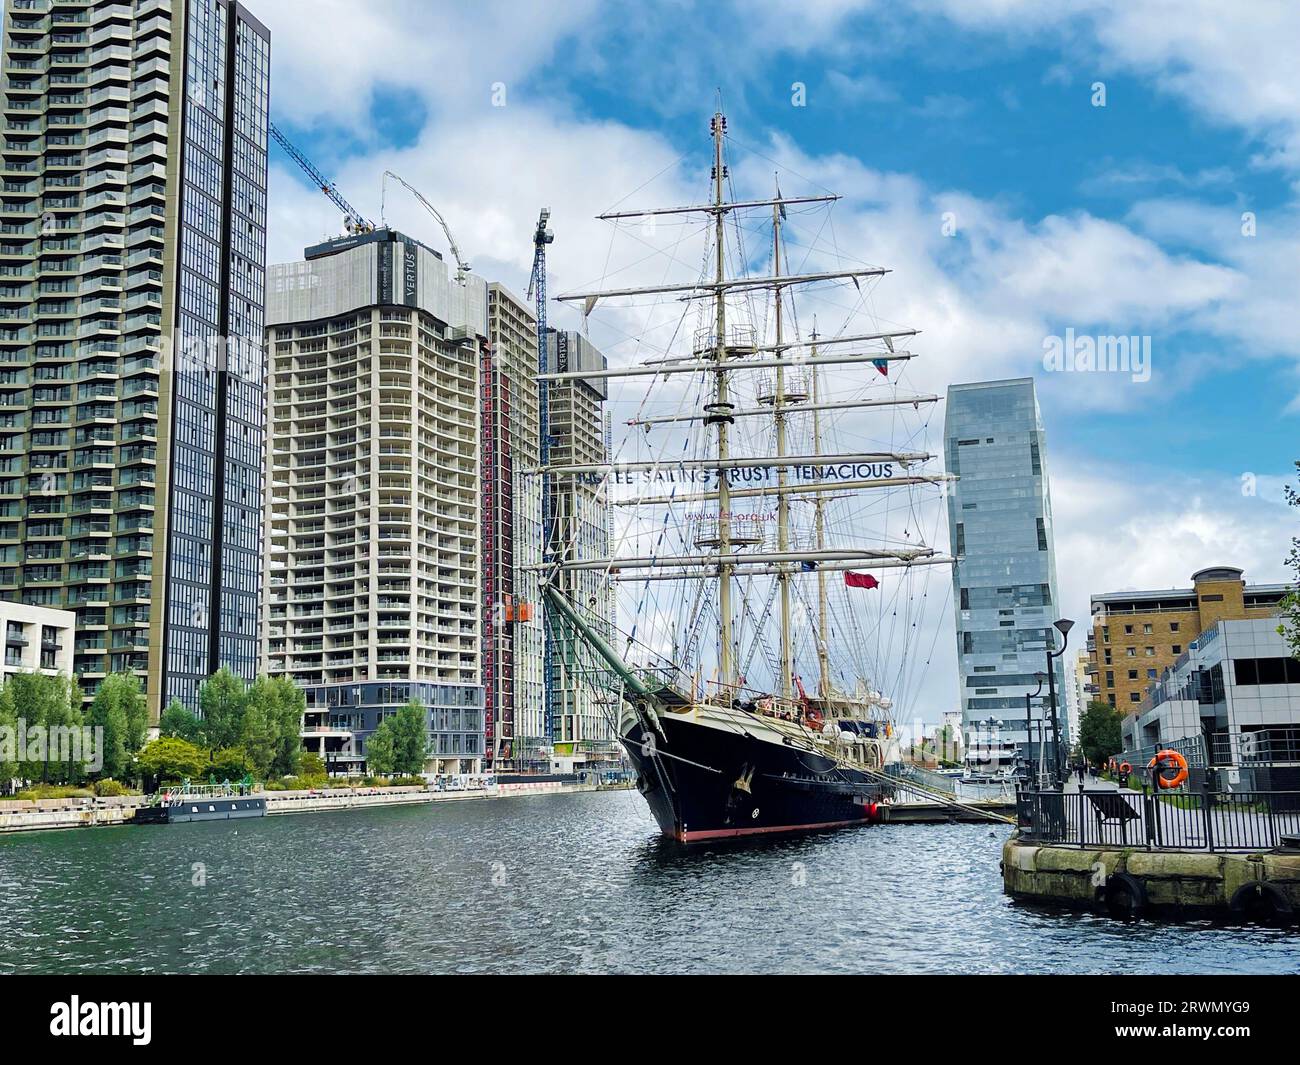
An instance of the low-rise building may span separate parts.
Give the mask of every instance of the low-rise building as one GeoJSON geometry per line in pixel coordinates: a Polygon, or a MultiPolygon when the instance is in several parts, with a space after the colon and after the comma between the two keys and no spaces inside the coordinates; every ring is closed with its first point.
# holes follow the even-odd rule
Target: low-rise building
{"type": "Polygon", "coordinates": [[[0,684],[13,672],[40,672],[48,674],[73,674],[74,663],[75,612],[4,601],[0,601],[0,629],[4,635],[4,654],[0,669],[0,684]]]}
{"type": "MultiPolygon", "coordinates": [[[[1128,760],[1141,759],[1143,765],[1157,749],[1177,747],[1195,764],[1240,768],[1269,767],[1271,777],[1252,780],[1247,786],[1262,788],[1283,786],[1279,767],[1300,766],[1300,663],[1279,631],[1276,616],[1217,621],[1190,641],[1187,649],[1146,692],[1135,713],[1127,716],[1122,723],[1123,743],[1128,760]]],[[[1300,769],[1292,772],[1300,781],[1300,769]]]]}
{"type": "Polygon", "coordinates": [[[1128,712],[1136,711],[1149,686],[1186,653],[1194,639],[1220,621],[1272,617],[1290,587],[1284,584],[1246,584],[1238,567],[1218,566],[1198,570],[1192,577],[1192,587],[1149,591],[1122,591],[1091,596],[1092,634],[1089,642],[1090,654],[1089,669],[1096,691],[1095,697],[1128,712]]]}

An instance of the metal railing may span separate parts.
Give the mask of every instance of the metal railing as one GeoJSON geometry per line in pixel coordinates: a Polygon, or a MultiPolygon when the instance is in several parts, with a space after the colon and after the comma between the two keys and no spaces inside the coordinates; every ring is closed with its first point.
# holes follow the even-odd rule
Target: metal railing
{"type": "Polygon", "coordinates": [[[1127,750],[1115,757],[1118,763],[1127,762],[1136,769],[1146,767],[1159,750],[1172,749],[1184,755],[1190,767],[1260,767],[1300,765],[1300,726],[1280,726],[1252,731],[1212,733],[1207,740],[1204,735],[1194,735],[1158,744],[1127,750]]]}
{"type": "Polygon", "coordinates": [[[1300,764],[1300,727],[1294,726],[1272,727],[1251,732],[1217,733],[1210,738],[1211,765],[1222,766],[1292,765],[1300,764]]]}
{"type": "Polygon", "coordinates": [[[1206,754],[1204,738],[1198,734],[1159,744],[1154,744],[1124,751],[1115,757],[1117,764],[1129,763],[1134,769],[1145,768],[1159,751],[1170,749],[1177,751],[1185,757],[1189,767],[1198,767],[1203,768],[1208,764],[1206,754]]]}
{"type": "Polygon", "coordinates": [[[893,763],[883,767],[883,772],[900,780],[913,782],[929,790],[956,796],[956,779],[915,765],[893,763]]]}
{"type": "Polygon", "coordinates": [[[1167,791],[1159,794],[1110,789],[1085,789],[1081,791],[1021,791],[1017,797],[1017,823],[1022,841],[1088,848],[1125,847],[1158,850],[1242,851],[1253,852],[1270,850],[1282,845],[1282,837],[1300,837],[1300,791],[1216,792],[1167,791]]]}

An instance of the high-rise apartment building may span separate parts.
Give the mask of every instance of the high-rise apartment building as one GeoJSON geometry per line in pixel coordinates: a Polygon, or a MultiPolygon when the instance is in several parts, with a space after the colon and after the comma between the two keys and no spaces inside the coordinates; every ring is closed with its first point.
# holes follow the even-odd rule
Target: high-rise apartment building
{"type": "Polygon", "coordinates": [[[140,674],[154,714],[173,697],[194,705],[198,682],[224,664],[251,678],[256,663],[264,377],[262,348],[269,66],[269,33],[243,6],[230,0],[5,0],[3,198],[0,223],[0,595],[6,600],[75,611],[74,669],[88,694],[109,670],[140,674]]]}
{"type": "MultiPolygon", "coordinates": [[[[948,390],[945,428],[947,471],[958,476],[948,495],[949,543],[957,560],[954,570],[954,595],[962,711],[968,746],[978,737],[987,742],[993,732],[1002,742],[1015,742],[1033,759],[1043,740],[1051,758],[1052,728],[1048,695],[1046,651],[1061,646],[1052,622],[1060,618],[1044,429],[1031,378],[952,385],[948,390]],[[1035,674],[1045,675],[1041,695],[1026,716],[1026,695],[1032,696],[1038,684],[1035,674]]],[[[1057,709],[1063,744],[1068,744],[1067,688],[1061,657],[1054,659],[1057,709]]]]}
{"type": "Polygon", "coordinates": [[[307,248],[304,261],[271,267],[267,315],[271,409],[267,447],[268,503],[265,514],[267,592],[263,620],[264,669],[289,676],[307,691],[309,732],[333,769],[356,768],[365,757],[365,739],[383,718],[414,699],[426,706],[435,772],[478,772],[485,757],[484,695],[481,679],[480,371],[487,340],[487,287],[472,274],[459,284],[438,253],[395,231],[383,229],[307,248]]]}
{"type": "Polygon", "coordinates": [[[1205,568],[1193,574],[1191,588],[1103,593],[1091,596],[1092,631],[1088,639],[1089,669],[1099,699],[1128,712],[1137,712],[1150,686],[1191,651],[1199,636],[1219,621],[1268,618],[1274,616],[1290,587],[1284,584],[1245,584],[1240,568],[1219,566],[1205,568]]]}
{"type": "Polygon", "coordinates": [[[542,483],[535,471],[540,459],[537,322],[532,307],[498,283],[488,285],[488,348],[484,351],[481,378],[482,410],[483,576],[484,599],[483,678],[486,702],[486,755],[490,765],[522,768],[535,760],[545,742],[543,676],[543,622],[537,566],[542,560],[542,483]]]}
{"type": "MultiPolygon", "coordinates": [[[[616,752],[616,708],[588,674],[579,647],[562,625],[552,625],[547,633],[553,644],[548,657],[552,706],[551,739],[557,754],[609,756],[616,752]]],[[[551,382],[548,388],[549,432],[549,462],[554,465],[600,464],[608,460],[604,408],[607,390],[604,377],[551,382]]],[[[553,521],[547,533],[547,556],[560,562],[610,557],[610,516],[606,490],[596,478],[559,476],[553,480],[552,499],[553,521]]],[[[610,635],[610,580],[602,569],[561,570],[557,575],[560,591],[598,632],[610,635]]],[[[547,373],[566,373],[605,370],[606,357],[578,332],[549,330],[547,338],[547,373]]]]}

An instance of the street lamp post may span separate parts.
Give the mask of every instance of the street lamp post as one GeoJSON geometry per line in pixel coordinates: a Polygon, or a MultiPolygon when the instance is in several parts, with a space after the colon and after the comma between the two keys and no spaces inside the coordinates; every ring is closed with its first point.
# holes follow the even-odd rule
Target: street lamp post
{"type": "MultiPolygon", "coordinates": [[[[1027,732],[1030,736],[1031,751],[1032,749],[1032,727],[1034,723],[1031,704],[1031,700],[1038,697],[1042,689],[1044,674],[1035,672],[1037,687],[1034,693],[1025,693],[1026,719],[1027,732]]],[[[1039,730],[1039,755],[1037,762],[1036,784],[1041,789],[1043,785],[1044,738],[1042,721],[1038,722],[1039,730]]]]}
{"type": "Polygon", "coordinates": [[[1054,660],[1064,654],[1068,643],[1068,634],[1074,623],[1068,619],[1058,619],[1053,626],[1060,631],[1062,638],[1061,648],[1056,651],[1048,649],[1047,654],[1047,670],[1054,742],[1054,756],[1053,761],[1056,786],[1063,786],[1064,778],[1062,760],[1061,740],[1054,677],[1054,660]]]}

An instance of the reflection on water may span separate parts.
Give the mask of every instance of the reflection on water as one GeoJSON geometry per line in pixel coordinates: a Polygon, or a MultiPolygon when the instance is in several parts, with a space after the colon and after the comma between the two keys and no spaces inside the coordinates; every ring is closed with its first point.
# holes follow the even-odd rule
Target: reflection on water
{"type": "Polygon", "coordinates": [[[1086,914],[1060,913],[1012,904],[1002,896],[998,862],[1006,829],[972,825],[888,826],[689,848],[663,840],[636,792],[439,803],[421,807],[273,817],[251,821],[0,836],[0,972],[128,971],[459,972],[1300,972],[1300,936],[1263,930],[1116,923],[1086,914]]]}

